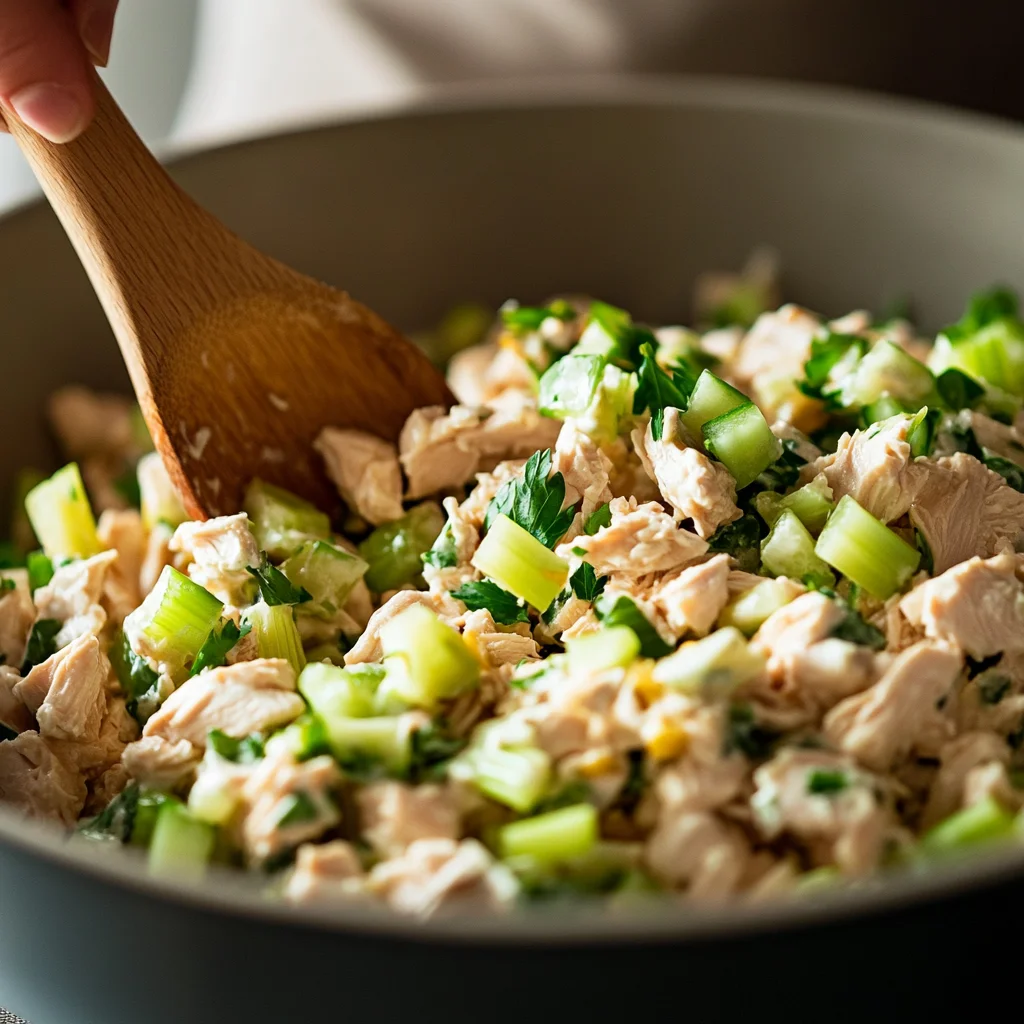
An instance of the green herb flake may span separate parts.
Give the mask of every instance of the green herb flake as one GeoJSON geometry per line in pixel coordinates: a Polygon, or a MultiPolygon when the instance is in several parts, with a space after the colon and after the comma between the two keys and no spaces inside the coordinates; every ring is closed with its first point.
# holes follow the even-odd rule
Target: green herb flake
{"type": "Polygon", "coordinates": [[[664,409],[669,408],[686,409],[690,393],[695,382],[669,375],[656,361],[653,344],[645,344],[640,347],[642,359],[638,372],[638,385],[634,396],[633,413],[638,414],[646,410],[650,410],[652,438],[656,441],[662,440],[664,424],[664,409]]]}
{"type": "Polygon", "coordinates": [[[1011,689],[1011,681],[1009,677],[996,672],[987,672],[978,678],[977,684],[980,701],[987,705],[995,705],[1001,702],[1011,689]]]}
{"type": "Polygon", "coordinates": [[[119,842],[125,844],[131,840],[139,804],[140,789],[137,783],[132,780],[107,806],[100,814],[80,824],[77,829],[77,833],[91,839],[119,842]]]}
{"type": "Polygon", "coordinates": [[[136,654],[131,648],[126,635],[122,631],[111,646],[111,661],[126,701],[126,707],[129,712],[140,724],[144,724],[159,705],[159,674],[149,666],[145,659],[136,654]]]}
{"type": "Polygon", "coordinates": [[[507,625],[529,621],[528,611],[521,601],[489,578],[479,581],[469,581],[450,593],[453,597],[463,602],[471,611],[480,610],[488,610],[496,623],[507,625]]]}
{"type": "Polygon", "coordinates": [[[831,372],[838,363],[845,358],[851,350],[855,351],[858,358],[862,357],[868,349],[867,342],[860,336],[829,333],[825,339],[812,339],[810,356],[804,365],[804,378],[797,382],[798,388],[806,395],[833,405],[832,395],[827,389],[831,372]]]}
{"type": "Polygon", "coordinates": [[[573,506],[562,510],[565,494],[565,480],[560,472],[551,475],[552,455],[550,449],[535,453],[527,462],[522,477],[507,481],[487,507],[484,524],[484,532],[488,531],[495,518],[503,513],[549,548],[554,548],[572,523],[575,514],[573,506]]]}
{"type": "Polygon", "coordinates": [[[438,782],[446,779],[448,767],[453,758],[463,750],[468,738],[448,736],[440,723],[435,723],[413,731],[410,738],[411,753],[408,771],[410,781],[417,783],[431,781],[438,782]]]}
{"type": "Polygon", "coordinates": [[[737,751],[754,761],[766,759],[770,756],[780,738],[780,734],[758,722],[752,708],[745,704],[734,704],[729,707],[727,715],[726,732],[724,750],[726,756],[737,751]]]}
{"type": "Polygon", "coordinates": [[[295,605],[310,601],[313,596],[303,587],[295,587],[281,571],[270,563],[266,552],[262,552],[259,568],[247,567],[247,572],[257,580],[262,598],[268,606],[281,605],[295,605]]]}
{"type": "Polygon", "coordinates": [[[451,568],[457,565],[457,555],[450,520],[444,527],[431,548],[420,556],[425,565],[430,565],[437,569],[451,568]]]}
{"type": "Polygon", "coordinates": [[[15,590],[17,587],[15,580],[5,576],[0,576],[0,597],[15,590]]]}
{"type": "Polygon", "coordinates": [[[30,590],[34,593],[39,588],[48,584],[54,575],[54,566],[49,557],[43,551],[34,551],[28,553],[26,557],[26,566],[28,573],[30,590]]]}
{"type": "Polygon", "coordinates": [[[259,734],[253,734],[239,739],[230,736],[219,730],[213,730],[208,734],[207,744],[219,756],[236,764],[252,764],[264,757],[265,750],[263,737],[259,734]]]}
{"type": "Polygon", "coordinates": [[[240,628],[230,619],[223,619],[219,628],[215,627],[206,638],[191,667],[190,676],[196,675],[205,669],[212,669],[225,664],[227,655],[233,649],[240,639],[250,633],[251,625],[245,622],[240,628]]]}
{"type": "Polygon", "coordinates": [[[319,811],[317,805],[307,793],[302,791],[296,791],[283,798],[279,803],[279,808],[277,820],[277,828],[282,829],[315,821],[319,816],[319,811]]]}
{"type": "Polygon", "coordinates": [[[640,652],[643,657],[658,659],[667,655],[674,649],[663,640],[655,628],[632,600],[625,596],[614,596],[603,594],[596,601],[594,609],[598,619],[608,627],[624,625],[632,629],[640,641],[640,652]]]}
{"type": "Polygon", "coordinates": [[[608,578],[604,576],[598,577],[594,568],[588,562],[583,562],[573,573],[570,578],[570,586],[576,597],[582,600],[593,602],[603,593],[608,578]]]}
{"type": "Polygon", "coordinates": [[[985,388],[972,378],[957,368],[949,368],[939,374],[936,380],[936,388],[943,401],[950,410],[972,409],[976,407],[985,394],[985,388]]]}
{"type": "Polygon", "coordinates": [[[833,795],[847,789],[849,782],[846,773],[840,770],[817,769],[809,773],[807,780],[807,793],[814,795],[833,795]]]}
{"type": "Polygon", "coordinates": [[[612,515],[609,503],[604,503],[587,517],[584,522],[584,533],[591,536],[595,534],[602,528],[609,526],[611,522],[612,515]]]}
{"type": "Polygon", "coordinates": [[[59,620],[51,619],[40,619],[33,623],[28,639],[24,658],[20,670],[22,676],[26,675],[33,667],[45,661],[57,651],[56,638],[63,625],[59,620]]]}

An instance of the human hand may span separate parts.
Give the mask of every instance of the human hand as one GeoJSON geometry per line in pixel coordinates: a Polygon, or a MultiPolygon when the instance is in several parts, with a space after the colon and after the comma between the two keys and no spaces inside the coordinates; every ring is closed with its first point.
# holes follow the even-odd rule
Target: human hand
{"type": "MultiPolygon", "coordinates": [[[[58,143],[70,141],[86,127],[94,114],[94,99],[90,82],[90,65],[106,66],[118,0],[0,0],[0,104],[45,138],[58,143]]],[[[0,130],[7,129],[0,117],[0,130]]]]}

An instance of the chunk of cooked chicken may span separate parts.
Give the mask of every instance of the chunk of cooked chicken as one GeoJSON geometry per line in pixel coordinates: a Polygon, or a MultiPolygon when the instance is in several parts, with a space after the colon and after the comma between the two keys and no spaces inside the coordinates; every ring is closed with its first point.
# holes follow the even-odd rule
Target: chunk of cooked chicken
{"type": "Polygon", "coordinates": [[[108,509],[101,514],[97,526],[97,534],[104,547],[116,551],[117,557],[109,567],[105,577],[103,591],[104,605],[110,619],[118,624],[140,604],[144,595],[140,588],[140,576],[147,549],[147,535],[139,513],[135,509],[121,510],[108,509]]]}
{"type": "Polygon", "coordinates": [[[502,910],[510,907],[518,892],[518,885],[508,869],[495,862],[484,846],[474,839],[455,840],[439,838],[419,840],[411,844],[402,855],[376,865],[369,874],[368,885],[374,893],[385,898],[395,910],[424,917],[446,910],[502,910]]]}
{"type": "Polygon", "coordinates": [[[399,439],[399,457],[407,478],[406,498],[414,499],[438,492],[460,488],[480,470],[490,470],[503,460],[529,456],[554,444],[560,428],[559,421],[541,416],[524,395],[518,400],[500,408],[478,410],[460,406],[447,410],[440,406],[417,409],[407,419],[399,439]]]}
{"type": "Polygon", "coordinates": [[[704,811],[685,811],[681,813],[668,812],[662,816],[646,841],[643,854],[644,861],[653,876],[664,884],[675,887],[685,887],[692,897],[710,899],[726,896],[738,888],[750,858],[750,847],[742,832],[712,813],[704,811]]]}
{"type": "Polygon", "coordinates": [[[127,458],[140,453],[134,422],[134,401],[122,395],[100,394],[81,386],[68,386],[53,392],[48,403],[48,417],[62,449],[69,458],[77,459],[89,456],[113,454],[127,458]]]}
{"type": "Polygon", "coordinates": [[[523,459],[501,461],[492,472],[476,474],[476,484],[460,507],[463,518],[479,530],[483,524],[488,506],[504,484],[510,480],[521,477],[527,460],[523,459]]]}
{"type": "Polygon", "coordinates": [[[539,654],[539,647],[529,632],[529,626],[525,623],[521,624],[522,632],[511,630],[502,630],[495,624],[490,612],[480,609],[466,614],[462,635],[474,642],[481,657],[493,668],[508,664],[515,665],[522,661],[537,658],[539,654]]]}
{"type": "Polygon", "coordinates": [[[41,735],[55,739],[88,740],[97,738],[105,709],[107,683],[111,673],[111,665],[96,636],[87,633],[31,669],[25,678],[14,687],[14,692],[35,715],[41,735]]]}
{"type": "Polygon", "coordinates": [[[891,522],[906,514],[914,502],[917,479],[906,433],[913,417],[900,415],[841,437],[834,460],[823,471],[836,501],[848,494],[874,516],[884,522],[891,522]]]}
{"type": "Polygon", "coordinates": [[[657,484],[661,494],[673,507],[678,520],[692,520],[697,534],[704,539],[710,537],[722,526],[739,519],[742,514],[736,503],[735,479],[724,466],[711,460],[698,450],[683,443],[677,409],[665,409],[663,432],[660,440],[654,440],[650,421],[641,435],[640,427],[633,431],[633,442],[647,473],[657,484]]]}
{"type": "Polygon", "coordinates": [[[324,844],[305,843],[297,850],[295,866],[289,877],[284,890],[285,898],[291,902],[301,904],[318,905],[335,900],[356,898],[363,893],[365,876],[357,851],[352,844],[343,840],[333,840],[324,844]]]}
{"type": "Polygon", "coordinates": [[[73,825],[80,815],[87,796],[87,785],[81,774],[64,763],[53,751],[48,740],[37,732],[27,731],[11,740],[0,742],[0,799],[17,808],[29,817],[41,819],[56,819],[68,826],[73,825]]]}
{"type": "Polygon", "coordinates": [[[149,593],[155,586],[164,567],[173,563],[173,555],[170,549],[170,543],[174,531],[168,524],[157,521],[150,530],[147,537],[146,548],[139,572],[139,591],[144,595],[149,593]]]}
{"type": "Polygon", "coordinates": [[[883,790],[881,781],[858,767],[852,758],[824,751],[786,747],[754,771],[756,791],[750,802],[755,822],[765,838],[771,840],[785,833],[809,845],[819,861],[834,863],[847,875],[864,875],[877,866],[887,832],[892,826],[891,815],[882,802],[883,790]]]}
{"type": "Polygon", "coordinates": [[[363,431],[326,427],[320,433],[312,445],[323,457],[328,475],[337,487],[339,493],[350,509],[371,524],[376,525],[400,518],[403,514],[401,470],[395,445],[363,431]]]}
{"type": "Polygon", "coordinates": [[[255,863],[265,862],[283,851],[297,846],[322,834],[342,820],[333,794],[342,784],[341,773],[332,757],[322,755],[297,764],[287,753],[270,754],[255,764],[242,789],[245,811],[241,826],[242,844],[248,858],[255,863]]]}
{"type": "Polygon", "coordinates": [[[1024,467],[1024,436],[1021,432],[1021,424],[1006,425],[975,410],[961,412],[960,416],[965,417],[979,445],[999,456],[1024,467]]]}
{"type": "Polygon", "coordinates": [[[766,657],[769,676],[782,684],[793,676],[793,664],[811,645],[828,638],[844,619],[844,613],[839,604],[819,592],[813,591],[801,595],[769,616],[762,624],[751,640],[751,649],[766,657]]]}
{"type": "Polygon", "coordinates": [[[699,637],[706,635],[710,631],[729,599],[729,555],[719,554],[702,563],[660,580],[655,587],[651,599],[672,631],[679,637],[689,632],[699,637]]]}
{"type": "Polygon", "coordinates": [[[581,557],[592,565],[599,575],[617,573],[635,577],[679,568],[702,556],[707,550],[707,543],[690,531],[683,529],[655,502],[638,505],[634,499],[616,498],[610,503],[611,522],[592,535],[579,536],[569,542],[559,545],[556,553],[569,560],[581,550],[581,557]]]}
{"type": "Polygon", "coordinates": [[[940,766],[929,791],[928,800],[920,820],[920,827],[925,830],[948,816],[965,804],[964,797],[967,778],[970,772],[980,766],[994,762],[1004,765],[1009,761],[1011,751],[1003,738],[992,733],[982,732],[966,732],[944,744],[939,753],[940,766]]]}
{"type": "Polygon", "coordinates": [[[183,523],[177,527],[169,543],[170,551],[180,554],[186,562],[188,575],[197,583],[211,592],[228,606],[239,607],[246,605],[254,589],[254,580],[248,569],[260,565],[259,550],[245,512],[233,515],[217,517],[209,520],[183,523]]]}
{"type": "Polygon", "coordinates": [[[492,402],[508,390],[516,390],[532,395],[536,387],[536,374],[515,349],[501,347],[494,343],[469,347],[454,355],[448,364],[447,377],[449,386],[460,403],[470,406],[485,405],[492,402]]]}
{"type": "Polygon", "coordinates": [[[287,724],[305,710],[305,703],[295,690],[296,682],[293,668],[284,659],[256,659],[203,672],[189,679],[170,695],[146,724],[143,731],[144,737],[160,737],[171,742],[185,740],[203,749],[210,731],[219,730],[232,737],[239,738],[287,724]]]}
{"type": "Polygon", "coordinates": [[[1008,553],[985,560],[975,557],[959,564],[933,579],[921,583],[902,599],[900,607],[910,623],[922,627],[927,637],[954,644],[977,660],[999,653],[1024,651],[1024,588],[1015,576],[1015,558],[1008,553]]]}
{"type": "Polygon", "coordinates": [[[785,379],[789,381],[800,379],[803,375],[803,366],[809,357],[813,339],[822,333],[822,325],[816,317],[796,305],[788,304],[773,312],[762,313],[741,342],[738,356],[731,369],[738,382],[753,391],[760,405],[767,397],[758,390],[770,382],[785,379]]]}
{"type": "Polygon", "coordinates": [[[915,472],[919,477],[910,511],[911,522],[922,534],[932,555],[933,572],[937,574],[973,556],[990,557],[1006,546],[1014,547],[1021,537],[1024,524],[1024,495],[1008,486],[1000,475],[990,470],[971,456],[959,452],[948,458],[915,462],[915,472]]]}
{"type": "Polygon", "coordinates": [[[7,665],[21,665],[31,627],[36,616],[36,610],[27,587],[17,584],[13,590],[8,590],[0,599],[0,663],[7,665]]]}
{"type": "Polygon", "coordinates": [[[574,506],[581,501],[580,514],[585,518],[613,497],[610,485],[610,474],[613,468],[612,460],[581,430],[573,420],[569,419],[562,426],[556,441],[552,464],[553,471],[562,473],[565,483],[565,494],[564,507],[574,506]]]}
{"type": "Polygon", "coordinates": [[[128,773],[142,785],[163,790],[173,790],[196,769],[202,759],[203,750],[184,739],[169,741],[160,736],[146,736],[124,747],[122,762],[128,773]]]}
{"type": "Polygon", "coordinates": [[[107,621],[107,614],[101,603],[108,574],[118,558],[117,551],[106,551],[87,559],[76,560],[58,568],[48,584],[36,590],[34,597],[38,618],[56,620],[63,624],[55,639],[56,645],[60,647],[85,634],[99,635],[107,621]]]}
{"type": "Polygon", "coordinates": [[[448,517],[446,527],[454,553],[455,564],[450,566],[436,566],[428,562],[423,567],[424,578],[431,592],[436,593],[457,589],[466,582],[480,578],[479,572],[469,563],[480,542],[479,526],[465,513],[455,498],[449,496],[442,502],[448,517]]]}
{"type": "Polygon", "coordinates": [[[17,670],[7,664],[0,665],[0,724],[15,732],[21,732],[34,729],[35,725],[34,717],[20,697],[14,693],[14,689],[21,681],[21,677],[17,670]]]}
{"type": "Polygon", "coordinates": [[[930,753],[949,737],[952,725],[942,709],[962,668],[961,658],[954,649],[929,641],[923,641],[898,654],[875,685],[840,702],[824,718],[824,730],[829,739],[844,751],[853,755],[868,768],[881,772],[888,771],[914,749],[930,753]]]}
{"type": "Polygon", "coordinates": [[[874,682],[885,664],[884,659],[878,659],[870,648],[837,638],[830,638],[816,642],[802,650],[794,650],[786,661],[783,678],[780,679],[782,692],[791,694],[818,714],[828,710],[841,700],[862,691],[874,682]]]}
{"type": "Polygon", "coordinates": [[[991,798],[1005,809],[1014,812],[1019,811],[1024,803],[1024,793],[1013,784],[1004,763],[998,760],[978,765],[967,772],[964,782],[962,802],[964,807],[970,807],[984,800],[991,798]]]}
{"type": "Polygon", "coordinates": [[[385,780],[368,784],[357,793],[356,800],[360,815],[360,832],[373,850],[382,858],[398,856],[415,840],[438,838],[457,840],[460,834],[460,826],[458,808],[449,791],[440,785],[431,784],[415,786],[395,781],[385,780]]]}

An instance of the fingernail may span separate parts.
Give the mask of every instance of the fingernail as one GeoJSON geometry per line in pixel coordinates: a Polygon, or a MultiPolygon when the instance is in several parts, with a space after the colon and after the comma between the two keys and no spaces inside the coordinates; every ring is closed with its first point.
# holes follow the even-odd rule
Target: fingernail
{"type": "Polygon", "coordinates": [[[24,87],[11,96],[9,102],[15,113],[25,124],[50,141],[56,143],[68,142],[77,136],[84,127],[86,122],[85,109],[78,96],[70,89],[57,83],[45,82],[24,87]]]}
{"type": "Polygon", "coordinates": [[[97,66],[106,67],[109,59],[115,14],[113,10],[107,9],[99,9],[88,15],[81,28],[81,38],[86,48],[97,66]]]}

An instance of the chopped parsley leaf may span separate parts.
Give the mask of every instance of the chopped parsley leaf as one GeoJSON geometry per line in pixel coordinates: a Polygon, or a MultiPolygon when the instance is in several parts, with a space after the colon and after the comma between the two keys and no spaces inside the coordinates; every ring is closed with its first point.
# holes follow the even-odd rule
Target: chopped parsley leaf
{"type": "Polygon", "coordinates": [[[557,790],[542,798],[532,810],[530,815],[537,815],[587,802],[592,798],[592,791],[590,786],[581,780],[576,779],[567,782],[557,790]]]}
{"type": "Polygon", "coordinates": [[[611,511],[609,503],[604,503],[587,517],[584,522],[584,533],[588,535],[593,535],[597,533],[600,528],[607,527],[611,522],[611,511]]]}
{"type": "Polygon", "coordinates": [[[757,490],[767,490],[785,493],[797,483],[802,467],[807,464],[807,460],[798,453],[797,448],[798,442],[790,438],[782,439],[783,451],[779,458],[760,474],[756,482],[757,490]]]}
{"type": "Polygon", "coordinates": [[[537,331],[546,319],[553,318],[566,322],[575,318],[576,312],[570,304],[563,300],[556,300],[548,306],[530,307],[517,306],[510,304],[501,308],[500,314],[503,325],[515,333],[537,331]]]}
{"type": "Polygon", "coordinates": [[[319,811],[316,804],[308,794],[302,791],[295,791],[279,802],[280,809],[276,824],[279,829],[314,821],[319,817],[319,811]]]}
{"type": "Polygon", "coordinates": [[[951,367],[938,375],[936,379],[936,387],[945,404],[953,411],[975,408],[985,394],[985,388],[961,370],[951,367]]]}
{"type": "Polygon", "coordinates": [[[987,454],[987,449],[984,463],[987,468],[1003,477],[1007,485],[1016,491],[1024,493],[1024,469],[1012,461],[992,454],[987,454]]]}
{"type": "Polygon", "coordinates": [[[51,619],[40,619],[33,623],[28,639],[24,658],[20,670],[22,676],[26,675],[34,666],[45,661],[57,651],[56,638],[63,625],[59,620],[51,619]]]}
{"type": "Polygon", "coordinates": [[[483,609],[489,611],[495,623],[507,625],[530,621],[526,607],[512,594],[490,579],[486,579],[479,581],[468,581],[450,593],[453,597],[463,602],[472,611],[483,609]]]}
{"type": "Polygon", "coordinates": [[[145,659],[136,654],[130,647],[127,636],[122,632],[111,647],[111,659],[114,670],[126,699],[126,709],[140,724],[144,724],[159,706],[159,674],[149,666],[145,659]]]}
{"type": "Polygon", "coordinates": [[[1018,314],[1018,298],[1014,291],[1006,287],[998,286],[973,294],[969,300],[967,308],[960,321],[945,328],[942,333],[953,343],[969,338],[985,327],[1000,320],[1016,319],[1018,314]]]}
{"type": "Polygon", "coordinates": [[[450,520],[438,536],[432,547],[421,556],[423,563],[441,569],[454,567],[457,563],[457,555],[450,520]]]}
{"type": "Polygon", "coordinates": [[[238,739],[232,737],[219,730],[213,730],[208,734],[207,743],[219,756],[234,763],[243,764],[251,764],[263,758],[264,754],[264,741],[262,735],[254,734],[238,739]]]}
{"type": "Polygon", "coordinates": [[[282,572],[270,563],[266,552],[262,552],[259,568],[247,567],[247,572],[256,578],[262,598],[268,606],[281,605],[293,605],[310,601],[312,596],[304,587],[295,587],[282,572]]]}
{"type": "Polygon", "coordinates": [[[725,755],[738,751],[751,760],[761,760],[770,756],[776,744],[780,738],[780,734],[758,722],[751,707],[745,704],[734,704],[729,707],[724,751],[725,755]]]}
{"type": "Polygon", "coordinates": [[[32,592],[49,583],[54,574],[54,566],[49,557],[43,551],[34,551],[27,554],[26,559],[26,564],[29,580],[29,587],[32,592]]]}
{"type": "Polygon", "coordinates": [[[809,773],[807,780],[807,793],[815,795],[832,795],[842,791],[848,787],[849,781],[845,772],[838,770],[817,769],[809,773]]]}
{"type": "Polygon", "coordinates": [[[562,510],[565,494],[565,481],[560,471],[549,476],[553,456],[549,449],[536,453],[527,461],[522,477],[507,481],[487,507],[484,524],[484,532],[488,530],[496,517],[503,513],[549,548],[553,548],[567,531],[574,517],[573,506],[562,510]]]}
{"type": "Polygon", "coordinates": [[[640,640],[640,652],[643,657],[652,658],[660,658],[670,654],[673,648],[665,642],[651,623],[630,598],[622,595],[614,597],[603,593],[597,600],[594,607],[597,617],[608,627],[623,625],[630,627],[640,640]]]}
{"type": "Polygon", "coordinates": [[[4,595],[15,590],[17,586],[16,581],[7,577],[0,577],[0,595],[4,595]]]}
{"type": "Polygon", "coordinates": [[[80,824],[77,829],[78,833],[92,839],[111,840],[127,844],[132,837],[139,803],[140,790],[137,782],[132,781],[114,798],[100,814],[80,824]]]}
{"type": "Polygon", "coordinates": [[[574,595],[582,600],[593,602],[604,590],[608,577],[598,577],[595,570],[591,564],[584,561],[570,577],[570,585],[574,595]]]}
{"type": "Polygon", "coordinates": [[[758,517],[750,513],[746,513],[740,519],[719,528],[709,540],[709,551],[728,554],[736,559],[741,569],[748,572],[756,572],[760,564],[761,523],[758,517]]]}
{"type": "Polygon", "coordinates": [[[669,407],[685,410],[694,382],[679,376],[671,376],[656,363],[653,344],[645,344],[640,347],[642,359],[638,372],[638,385],[634,396],[633,413],[638,414],[646,410],[650,410],[652,436],[655,441],[662,440],[665,408],[669,407]]]}
{"type": "Polygon", "coordinates": [[[449,763],[466,745],[468,739],[448,736],[437,723],[432,723],[427,726],[413,731],[410,738],[411,752],[408,774],[411,781],[415,783],[426,781],[441,781],[446,777],[449,763]]]}
{"type": "Polygon", "coordinates": [[[830,332],[826,338],[812,340],[810,357],[804,364],[804,378],[796,383],[801,392],[810,397],[827,402],[826,406],[835,405],[833,394],[828,390],[830,373],[853,350],[859,359],[867,350],[867,342],[859,336],[834,333],[830,332]]]}
{"type": "Polygon", "coordinates": [[[233,649],[240,639],[250,633],[251,625],[244,622],[240,629],[231,619],[223,619],[219,629],[214,627],[204,642],[194,660],[189,675],[193,676],[204,670],[218,667],[225,664],[227,654],[233,649]]]}

